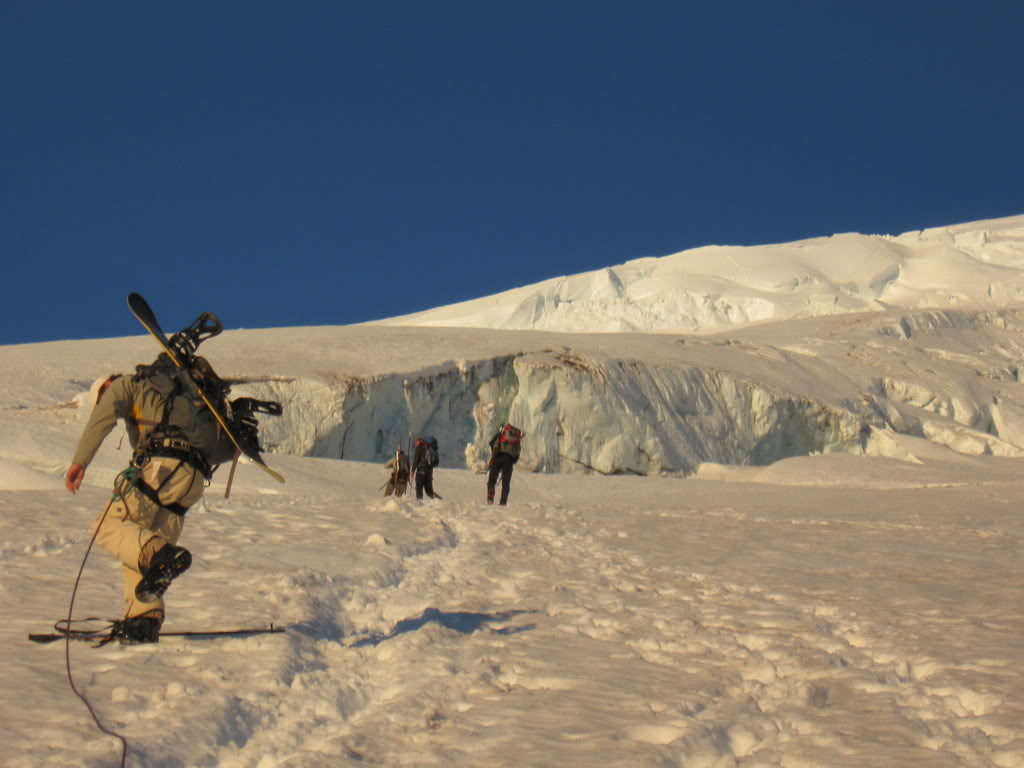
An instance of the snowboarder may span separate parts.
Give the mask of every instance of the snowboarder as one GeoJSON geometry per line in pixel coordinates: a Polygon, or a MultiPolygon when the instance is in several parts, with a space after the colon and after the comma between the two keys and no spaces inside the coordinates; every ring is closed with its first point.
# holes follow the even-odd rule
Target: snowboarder
{"type": "Polygon", "coordinates": [[[493,504],[498,477],[500,473],[502,485],[499,505],[506,505],[510,490],[511,478],[514,466],[519,459],[523,432],[511,424],[506,424],[492,437],[489,443],[492,453],[488,466],[487,493],[487,504],[493,504]]]}
{"type": "MultiPolygon", "coordinates": [[[[86,424],[65,479],[68,491],[76,493],[94,456],[119,419],[123,420],[133,451],[132,464],[115,479],[113,499],[92,526],[98,544],[121,561],[125,603],[124,620],[117,622],[118,640],[129,643],[157,642],[165,614],[163,595],[172,580],[183,573],[191,564],[191,553],[177,544],[187,510],[199,500],[217,465],[234,457],[236,448],[202,403],[187,396],[177,376],[189,375],[216,403],[224,403],[229,387],[200,356],[191,370],[176,369],[163,353],[154,364],[137,366],[136,375],[112,377],[100,395],[86,424]]],[[[256,421],[240,407],[235,419],[238,433],[254,441],[256,421]]]]}
{"type": "Polygon", "coordinates": [[[395,454],[385,465],[385,467],[392,470],[389,478],[384,487],[384,496],[395,495],[397,498],[403,496],[406,491],[409,480],[410,472],[410,466],[408,457],[406,453],[399,448],[395,454]]]}
{"type": "Polygon", "coordinates": [[[432,477],[434,468],[439,464],[438,444],[436,438],[428,436],[420,436],[415,439],[415,447],[411,470],[415,478],[416,499],[422,499],[424,491],[431,498],[441,498],[433,489],[432,477]]]}

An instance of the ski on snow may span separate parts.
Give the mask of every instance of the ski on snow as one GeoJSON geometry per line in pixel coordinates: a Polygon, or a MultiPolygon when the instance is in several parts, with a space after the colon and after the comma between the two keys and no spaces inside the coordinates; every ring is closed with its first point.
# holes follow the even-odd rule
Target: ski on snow
{"type": "MultiPolygon", "coordinates": [[[[86,642],[93,642],[97,646],[104,645],[116,639],[110,628],[98,630],[82,630],[66,629],[56,624],[54,632],[46,633],[30,633],[27,638],[35,643],[46,644],[59,640],[67,639],[86,642]]],[[[268,627],[242,628],[234,629],[216,630],[170,631],[160,633],[159,638],[176,637],[195,638],[200,639],[222,637],[245,637],[269,634],[279,634],[287,632],[285,628],[276,627],[272,624],[268,627]]]]}

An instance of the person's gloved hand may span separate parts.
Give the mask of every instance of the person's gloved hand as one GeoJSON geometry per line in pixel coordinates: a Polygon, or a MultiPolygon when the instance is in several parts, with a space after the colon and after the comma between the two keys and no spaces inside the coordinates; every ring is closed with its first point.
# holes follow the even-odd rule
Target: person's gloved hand
{"type": "Polygon", "coordinates": [[[80,487],[85,475],[85,467],[78,464],[72,464],[69,469],[66,476],[66,486],[69,492],[75,494],[80,487]]]}

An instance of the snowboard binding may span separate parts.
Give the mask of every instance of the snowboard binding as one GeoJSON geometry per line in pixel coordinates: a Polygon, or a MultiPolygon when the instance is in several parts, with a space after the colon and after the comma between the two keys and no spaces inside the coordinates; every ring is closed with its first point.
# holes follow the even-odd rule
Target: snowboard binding
{"type": "Polygon", "coordinates": [[[281,404],[275,401],[263,401],[248,397],[240,397],[232,401],[232,411],[235,416],[250,416],[256,413],[279,416],[284,412],[281,404]]]}
{"type": "Polygon", "coordinates": [[[223,325],[217,316],[209,312],[202,312],[193,323],[170,337],[169,345],[181,362],[188,366],[194,361],[196,349],[204,341],[220,334],[223,330],[223,325]]]}
{"type": "Polygon", "coordinates": [[[233,425],[236,429],[236,434],[244,447],[258,453],[263,450],[258,438],[258,421],[255,414],[264,414],[278,416],[282,415],[283,411],[282,405],[275,401],[264,401],[249,397],[240,397],[230,402],[230,412],[233,425]]]}

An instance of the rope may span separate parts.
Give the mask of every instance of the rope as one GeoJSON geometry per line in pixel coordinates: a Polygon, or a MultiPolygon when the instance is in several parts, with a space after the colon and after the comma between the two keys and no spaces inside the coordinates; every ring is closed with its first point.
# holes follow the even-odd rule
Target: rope
{"type": "MultiPolygon", "coordinates": [[[[72,674],[70,656],[71,637],[69,633],[65,640],[65,656],[67,676],[71,689],[85,705],[99,730],[105,734],[119,740],[122,746],[120,767],[125,768],[128,748],[128,743],[125,737],[105,727],[100,720],[92,705],[76,686],[72,674]]],[[[108,504],[93,533],[79,569],[74,585],[68,610],[67,625],[70,629],[72,622],[73,609],[79,585],[86,563],[99,531],[114,501],[124,496],[119,492],[115,492],[108,504]]],[[[128,474],[126,470],[122,475],[128,474]]],[[[131,478],[126,477],[130,482],[131,478]]]]}

